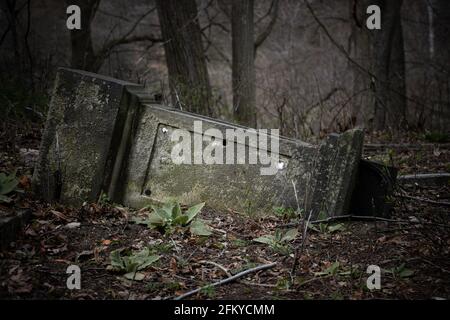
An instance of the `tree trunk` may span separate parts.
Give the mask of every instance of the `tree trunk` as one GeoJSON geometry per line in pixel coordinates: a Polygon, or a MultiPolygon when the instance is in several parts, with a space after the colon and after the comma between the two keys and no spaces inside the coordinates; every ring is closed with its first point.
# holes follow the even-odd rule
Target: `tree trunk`
{"type": "Polygon", "coordinates": [[[377,130],[382,130],[389,126],[397,129],[404,124],[405,120],[406,106],[404,56],[404,48],[401,21],[401,12],[402,0],[382,0],[374,2],[381,8],[381,17],[382,21],[381,30],[375,30],[373,45],[374,47],[374,64],[373,73],[375,77],[374,95],[375,99],[374,120],[374,128],[377,130]]]}
{"type": "Polygon", "coordinates": [[[71,68],[78,69],[95,72],[98,72],[98,67],[95,62],[95,56],[91,33],[91,23],[94,17],[99,4],[100,0],[66,0],[66,5],[78,5],[81,10],[81,30],[70,30],[71,48],[71,68]]]}
{"type": "Polygon", "coordinates": [[[404,43],[402,22],[399,16],[395,29],[392,48],[389,73],[389,84],[391,89],[389,96],[389,108],[386,117],[388,125],[395,129],[402,129],[406,128],[406,90],[405,67],[405,60],[404,43]]]}
{"type": "Polygon", "coordinates": [[[253,2],[253,0],[233,0],[232,5],[232,77],[233,99],[233,109],[236,120],[241,124],[256,128],[256,100],[255,77],[254,48],[253,2]]]}
{"type": "Polygon", "coordinates": [[[450,29],[450,1],[446,0],[433,0],[430,1],[432,8],[433,15],[433,19],[432,24],[434,32],[435,48],[435,52],[434,57],[435,61],[441,69],[440,71],[448,72],[450,68],[450,43],[449,39],[450,29]]]}
{"type": "Polygon", "coordinates": [[[17,0],[6,0],[1,2],[0,8],[4,13],[8,21],[9,25],[12,43],[13,53],[13,57],[14,65],[10,67],[18,78],[22,77],[23,66],[23,62],[21,58],[23,50],[22,48],[22,44],[19,38],[19,24],[18,17],[19,11],[17,7],[17,0]]]}
{"type": "Polygon", "coordinates": [[[173,104],[179,108],[200,114],[213,116],[212,100],[212,96],[205,56],[201,36],[201,32],[197,15],[197,9],[195,0],[185,0],[181,1],[171,0],[157,0],[156,3],[162,34],[169,76],[169,82],[172,99],[173,104]]]}
{"type": "Polygon", "coordinates": [[[438,130],[443,131],[448,130],[450,115],[450,53],[450,43],[449,39],[450,31],[450,1],[446,0],[431,0],[428,4],[431,10],[430,29],[432,36],[430,40],[430,46],[433,50],[430,51],[430,58],[433,65],[432,72],[432,76],[435,82],[431,101],[431,105],[433,112],[432,127],[438,130]]]}
{"type": "Polygon", "coordinates": [[[365,26],[366,14],[366,8],[371,4],[371,0],[349,0],[349,6],[351,26],[351,33],[349,41],[349,52],[354,61],[355,61],[366,70],[365,71],[349,61],[349,67],[352,73],[353,91],[352,116],[352,121],[354,125],[359,124],[368,124],[372,117],[374,101],[372,93],[371,95],[372,80],[368,71],[372,71],[373,49],[371,45],[370,32],[365,26]]]}

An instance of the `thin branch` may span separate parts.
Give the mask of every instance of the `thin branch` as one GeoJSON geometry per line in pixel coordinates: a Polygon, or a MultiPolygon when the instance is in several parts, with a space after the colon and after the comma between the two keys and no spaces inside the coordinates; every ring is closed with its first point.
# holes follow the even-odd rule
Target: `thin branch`
{"type": "Polygon", "coordinates": [[[254,46],[254,51],[256,55],[257,50],[268,37],[273,29],[273,28],[276,23],[278,15],[279,4],[279,0],[273,0],[273,8],[271,20],[264,30],[257,36],[254,46]]]}
{"type": "MultiPolygon", "coordinates": [[[[322,22],[317,15],[308,0],[303,0],[308,10],[311,14],[314,19],[330,41],[346,58],[353,65],[367,75],[372,79],[372,83],[376,81],[380,83],[386,84],[387,83],[381,80],[371,71],[367,69],[360,64],[354,59],[353,59],[342,45],[335,40],[328,29],[322,22]]],[[[390,86],[388,86],[389,91],[398,95],[413,103],[415,103],[420,106],[427,109],[431,110],[431,108],[425,104],[420,101],[409,96],[395,89],[390,86]]],[[[444,116],[447,118],[447,116],[443,115],[444,116]]]]}
{"type": "Polygon", "coordinates": [[[275,262],[273,263],[258,266],[241,272],[237,274],[209,285],[204,286],[188,292],[177,297],[173,300],[180,300],[186,298],[195,294],[207,288],[214,287],[226,284],[236,280],[251,273],[252,273],[267,269],[272,268],[278,264],[275,262]]]}
{"type": "MultiPolygon", "coordinates": [[[[436,226],[444,228],[449,228],[450,230],[450,225],[430,222],[420,221],[407,220],[395,219],[390,219],[381,217],[371,216],[344,215],[338,216],[330,217],[325,219],[310,221],[309,224],[313,224],[328,223],[341,220],[358,220],[375,221],[379,221],[392,223],[409,224],[420,224],[425,225],[436,226]]],[[[302,222],[294,222],[296,223],[291,223],[280,226],[281,227],[289,227],[298,226],[302,222]]]]}
{"type": "Polygon", "coordinates": [[[221,49],[210,40],[204,32],[202,32],[201,35],[203,36],[207,43],[208,47],[210,46],[211,47],[215,50],[220,57],[221,58],[231,67],[232,63],[231,61],[221,49]]]}
{"type": "Polygon", "coordinates": [[[450,202],[435,201],[433,200],[422,198],[406,195],[399,195],[399,197],[407,199],[415,200],[417,201],[426,203],[438,206],[443,206],[450,207],[450,202]]]}
{"type": "Polygon", "coordinates": [[[141,41],[150,41],[154,43],[160,42],[164,41],[160,38],[154,37],[153,35],[135,36],[131,37],[131,35],[136,29],[142,20],[151,13],[156,10],[156,7],[153,7],[146,12],[136,20],[136,21],[133,25],[128,31],[125,35],[118,39],[114,39],[110,41],[108,41],[96,55],[96,63],[101,63],[105,58],[109,56],[110,52],[117,46],[141,41]]]}

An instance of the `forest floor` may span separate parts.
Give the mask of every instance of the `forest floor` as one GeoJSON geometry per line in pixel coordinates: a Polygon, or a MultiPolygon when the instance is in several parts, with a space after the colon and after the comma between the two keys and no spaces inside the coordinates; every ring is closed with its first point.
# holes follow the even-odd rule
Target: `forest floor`
{"type": "MultiPolygon", "coordinates": [[[[294,221],[287,215],[280,214],[262,218],[247,217],[237,212],[215,211],[206,206],[199,215],[214,229],[210,237],[193,236],[188,232],[181,231],[166,235],[145,226],[131,223],[133,212],[126,208],[105,203],[87,204],[78,208],[69,208],[32,199],[29,192],[32,161],[27,158],[27,148],[39,149],[40,127],[17,125],[3,130],[0,139],[0,171],[10,172],[17,169],[21,187],[25,192],[16,194],[11,205],[0,205],[0,211],[31,210],[32,218],[15,242],[0,252],[0,298],[7,299],[160,299],[173,298],[196,288],[208,285],[231,275],[258,265],[276,262],[275,267],[250,274],[234,282],[216,287],[208,286],[190,298],[201,299],[413,299],[450,298],[450,224],[449,217],[450,186],[423,187],[416,185],[398,187],[395,193],[392,221],[345,221],[316,225],[308,230],[295,274],[291,276],[294,248],[301,246],[301,235],[295,241],[277,246],[270,246],[252,241],[257,237],[292,228],[294,221]],[[110,253],[114,250],[140,250],[147,247],[160,259],[141,272],[144,277],[138,281],[126,279],[123,274],[109,271],[110,253]],[[381,290],[367,290],[366,280],[369,275],[366,271],[369,265],[378,265],[381,269],[381,290]],[[81,268],[81,290],[67,290],[67,267],[74,264],[81,268]]],[[[414,144],[414,148],[406,149],[381,146],[369,149],[364,156],[397,166],[401,174],[416,173],[449,172],[450,150],[449,145],[426,142],[417,135],[395,138],[380,134],[367,136],[367,144],[414,144]]]]}

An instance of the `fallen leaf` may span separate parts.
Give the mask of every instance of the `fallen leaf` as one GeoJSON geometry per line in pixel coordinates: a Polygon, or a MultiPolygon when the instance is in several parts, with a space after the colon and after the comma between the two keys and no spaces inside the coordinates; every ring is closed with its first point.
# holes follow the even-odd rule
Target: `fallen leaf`
{"type": "Polygon", "coordinates": [[[69,220],[69,218],[62,213],[58,211],[54,210],[49,211],[54,215],[60,219],[65,221],[68,222],[69,220]]]}
{"type": "Polygon", "coordinates": [[[72,223],[68,223],[65,227],[69,229],[73,229],[78,228],[80,227],[81,223],[77,222],[70,222],[72,223]]]}

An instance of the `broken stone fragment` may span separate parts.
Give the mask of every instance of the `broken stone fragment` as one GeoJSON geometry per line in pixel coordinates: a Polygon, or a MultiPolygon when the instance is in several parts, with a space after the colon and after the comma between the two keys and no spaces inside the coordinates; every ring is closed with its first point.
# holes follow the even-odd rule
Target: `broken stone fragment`
{"type": "Polygon", "coordinates": [[[128,108],[126,87],[135,85],[130,83],[82,71],[62,68],[58,71],[49,108],[46,124],[41,143],[39,156],[33,178],[33,184],[35,192],[47,200],[57,200],[67,204],[79,205],[86,200],[93,201],[99,196],[102,189],[108,182],[117,151],[116,150],[121,137],[125,117],[128,108]]]}

